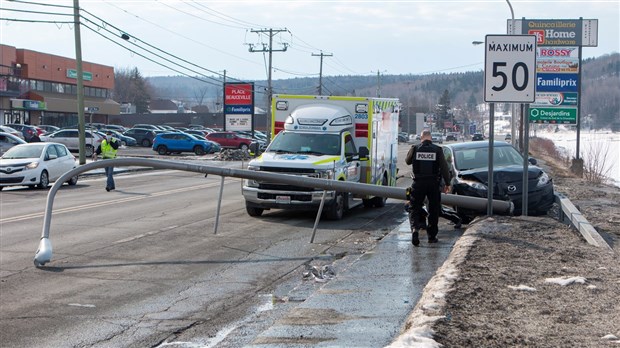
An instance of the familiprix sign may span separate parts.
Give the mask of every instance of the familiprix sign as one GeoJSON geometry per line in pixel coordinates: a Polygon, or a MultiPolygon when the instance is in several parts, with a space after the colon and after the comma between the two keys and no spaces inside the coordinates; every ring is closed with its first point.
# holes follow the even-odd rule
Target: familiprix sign
{"type": "Polygon", "coordinates": [[[578,92],[578,74],[566,74],[544,73],[540,73],[536,75],[536,92],[578,92]]]}

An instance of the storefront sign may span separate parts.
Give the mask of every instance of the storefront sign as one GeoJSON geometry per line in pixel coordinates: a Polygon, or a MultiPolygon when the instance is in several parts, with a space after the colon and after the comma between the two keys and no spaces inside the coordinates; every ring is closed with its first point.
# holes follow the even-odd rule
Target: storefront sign
{"type": "Polygon", "coordinates": [[[47,110],[47,106],[45,102],[33,100],[15,99],[11,99],[11,104],[12,108],[16,109],[37,110],[47,110]]]}
{"type": "Polygon", "coordinates": [[[542,73],[538,73],[536,79],[536,92],[578,92],[578,74],[560,74],[542,73]]]}
{"type": "Polygon", "coordinates": [[[577,125],[577,108],[555,108],[551,107],[547,108],[541,107],[533,107],[529,109],[530,117],[530,122],[535,123],[562,124],[570,124],[577,125]]]}
{"type": "Polygon", "coordinates": [[[514,20],[514,27],[512,19],[507,19],[508,33],[519,33],[523,34],[536,35],[537,39],[537,46],[569,46],[596,47],[598,44],[598,19],[580,19],[566,20],[562,19],[540,20],[534,20],[524,19],[514,20]]]}
{"type": "Polygon", "coordinates": [[[537,92],[536,95],[536,99],[532,106],[548,107],[555,106],[576,106],[578,98],[578,93],[566,92],[568,93],[556,92],[537,92]]]}
{"type": "Polygon", "coordinates": [[[246,131],[251,130],[251,122],[252,118],[251,115],[231,115],[227,114],[225,118],[226,124],[226,130],[231,131],[246,131]]]}
{"type": "Polygon", "coordinates": [[[252,122],[254,113],[254,84],[252,83],[236,82],[238,83],[225,83],[224,90],[224,98],[225,130],[249,131],[253,130],[253,126],[252,122]]]}
{"type": "MultiPolygon", "coordinates": [[[[78,70],[72,69],[67,69],[66,73],[66,77],[73,79],[77,79],[78,76],[77,71],[78,70]]],[[[92,73],[90,72],[83,71],[83,80],[90,81],[92,81],[92,73]]]]}

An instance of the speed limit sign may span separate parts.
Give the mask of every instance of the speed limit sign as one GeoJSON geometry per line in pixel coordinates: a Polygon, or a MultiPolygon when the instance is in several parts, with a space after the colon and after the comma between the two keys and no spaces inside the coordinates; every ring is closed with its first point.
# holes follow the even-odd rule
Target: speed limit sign
{"type": "Polygon", "coordinates": [[[536,36],[532,35],[487,35],[485,41],[485,79],[484,98],[485,102],[502,102],[531,103],[535,101],[536,73],[536,36]]]}

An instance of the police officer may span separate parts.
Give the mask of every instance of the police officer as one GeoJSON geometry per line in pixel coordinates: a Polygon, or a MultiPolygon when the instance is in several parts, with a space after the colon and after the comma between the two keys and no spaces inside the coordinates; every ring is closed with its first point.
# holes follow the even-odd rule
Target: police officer
{"type": "Polygon", "coordinates": [[[412,187],[412,204],[411,211],[409,215],[412,232],[412,243],[415,247],[419,245],[419,234],[422,208],[425,198],[428,199],[428,219],[427,234],[429,243],[437,243],[438,222],[441,206],[441,177],[446,184],[444,188],[444,192],[450,192],[450,175],[449,168],[444,156],[443,151],[440,147],[432,143],[431,131],[425,129],[421,134],[421,143],[410,148],[406,158],[406,163],[412,166],[414,177],[412,187]]]}
{"type": "MultiPolygon", "coordinates": [[[[113,133],[110,131],[106,131],[106,137],[101,143],[93,154],[93,161],[97,160],[97,155],[101,155],[102,159],[115,159],[117,155],[117,151],[119,146],[119,140],[113,137],[113,133]]],[[[115,189],[115,184],[113,176],[113,167],[111,166],[109,167],[105,167],[105,172],[107,177],[106,186],[106,191],[110,191],[115,189]]]]}

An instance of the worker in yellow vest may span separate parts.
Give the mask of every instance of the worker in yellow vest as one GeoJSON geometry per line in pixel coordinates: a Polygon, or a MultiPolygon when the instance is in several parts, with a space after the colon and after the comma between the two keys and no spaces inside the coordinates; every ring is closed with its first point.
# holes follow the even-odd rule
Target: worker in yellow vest
{"type": "MultiPolygon", "coordinates": [[[[115,159],[117,155],[117,151],[119,146],[120,141],[113,137],[113,133],[110,131],[106,131],[106,137],[101,143],[93,154],[93,161],[96,161],[98,155],[101,155],[102,159],[115,159]]],[[[115,185],[113,175],[113,167],[111,166],[109,167],[105,167],[105,172],[107,177],[106,186],[106,191],[110,191],[115,189],[115,185]]]]}

